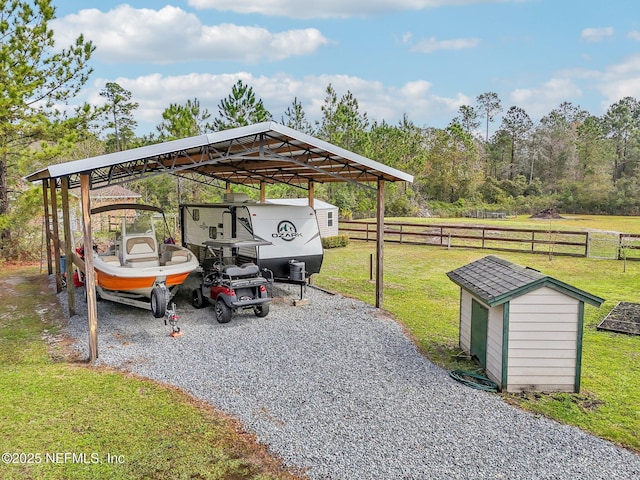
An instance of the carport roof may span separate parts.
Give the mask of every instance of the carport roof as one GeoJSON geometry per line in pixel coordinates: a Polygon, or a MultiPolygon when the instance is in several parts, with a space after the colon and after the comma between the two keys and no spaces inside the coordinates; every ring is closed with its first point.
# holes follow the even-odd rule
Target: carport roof
{"type": "Polygon", "coordinates": [[[307,189],[309,182],[374,182],[380,180],[413,182],[413,176],[329,143],[274,122],[264,122],[251,125],[84,159],[49,166],[26,177],[31,182],[48,179],[68,177],[72,188],[78,186],[81,173],[90,173],[92,190],[126,182],[161,173],[171,173],[207,183],[228,182],[238,184],[283,183],[307,189]]]}

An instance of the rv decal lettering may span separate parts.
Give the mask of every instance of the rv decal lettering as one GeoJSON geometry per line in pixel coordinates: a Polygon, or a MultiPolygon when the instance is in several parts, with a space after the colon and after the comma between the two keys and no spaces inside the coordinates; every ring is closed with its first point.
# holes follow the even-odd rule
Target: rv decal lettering
{"type": "Polygon", "coordinates": [[[291,241],[298,237],[302,237],[302,233],[298,233],[296,227],[292,222],[287,220],[282,220],[278,225],[276,233],[272,233],[272,238],[280,238],[286,241],[291,241]]]}

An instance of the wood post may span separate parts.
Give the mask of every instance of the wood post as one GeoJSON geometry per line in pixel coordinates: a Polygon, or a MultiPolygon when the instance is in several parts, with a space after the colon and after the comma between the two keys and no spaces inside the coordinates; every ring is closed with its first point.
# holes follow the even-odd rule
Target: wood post
{"type": "Polygon", "coordinates": [[[51,179],[50,183],[51,209],[53,232],[53,240],[54,254],[55,270],[56,290],[59,294],[62,290],[62,278],[61,265],[60,246],[59,227],[56,188],[57,187],[55,179],[51,179]]]}
{"type": "Polygon", "coordinates": [[[312,180],[308,180],[308,205],[313,208],[314,208],[315,198],[315,187],[314,189],[315,184],[312,180]]]}
{"type": "Polygon", "coordinates": [[[385,183],[383,179],[378,179],[377,198],[377,220],[376,249],[377,253],[376,272],[376,308],[382,308],[383,300],[383,282],[384,248],[384,224],[385,202],[384,198],[385,188],[385,183]]]}
{"type": "Polygon", "coordinates": [[[51,275],[53,272],[53,268],[51,256],[51,231],[49,207],[48,194],[49,186],[49,182],[46,178],[42,180],[43,198],[44,213],[45,235],[45,251],[47,263],[48,275],[51,275]]]}
{"type": "Polygon", "coordinates": [[[93,245],[90,206],[90,175],[87,173],[81,173],[80,178],[81,195],[83,226],[83,236],[85,271],[85,284],[87,303],[87,307],[89,330],[89,362],[94,362],[98,357],[97,316],[97,302],[95,286],[96,281],[93,258],[93,245]]]}
{"type": "Polygon", "coordinates": [[[263,204],[265,203],[266,199],[266,183],[263,181],[261,181],[260,184],[260,203],[263,204]]]}
{"type": "Polygon", "coordinates": [[[66,272],[68,304],[69,313],[70,317],[75,315],[75,286],[73,280],[73,243],[69,211],[69,198],[68,194],[69,186],[69,178],[64,176],[61,180],[62,208],[63,212],[63,223],[65,243],[66,272]]]}

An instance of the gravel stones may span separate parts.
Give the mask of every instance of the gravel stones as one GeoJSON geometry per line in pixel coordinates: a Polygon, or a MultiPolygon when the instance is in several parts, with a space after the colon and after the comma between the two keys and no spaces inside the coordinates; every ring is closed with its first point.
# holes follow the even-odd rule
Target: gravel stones
{"type": "MultiPolygon", "coordinates": [[[[170,328],[147,312],[108,302],[98,303],[99,362],[177,386],[237,418],[288,465],[305,469],[311,479],[468,479],[472,478],[535,479],[640,479],[640,456],[578,430],[506,405],[498,395],[475,390],[459,384],[417,352],[399,324],[362,302],[308,288],[304,296],[310,300],[308,305],[293,307],[290,302],[299,296],[299,287],[277,286],[269,316],[257,319],[251,311],[238,313],[227,325],[216,323],[212,306],[197,311],[189,304],[190,291],[198,283],[195,275],[176,297],[183,337],[169,337],[170,328]]],[[[77,341],[76,346],[87,354],[88,334],[85,306],[81,300],[66,330],[77,341]]]]}

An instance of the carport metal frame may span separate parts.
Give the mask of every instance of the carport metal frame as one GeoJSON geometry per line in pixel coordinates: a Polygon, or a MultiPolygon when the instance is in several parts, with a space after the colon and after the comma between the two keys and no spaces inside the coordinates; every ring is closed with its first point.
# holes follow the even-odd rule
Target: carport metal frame
{"type": "MultiPolygon", "coordinates": [[[[257,124],[163,143],[49,166],[26,177],[31,182],[42,181],[45,221],[52,217],[54,224],[53,232],[46,228],[49,275],[53,273],[49,246],[54,245],[56,282],[60,292],[62,286],[59,251],[61,246],[57,224],[56,189],[61,188],[65,238],[70,238],[68,189],[79,187],[81,194],[84,245],[92,245],[90,191],[166,173],[230,190],[231,184],[247,185],[260,190],[260,200],[264,202],[266,184],[282,183],[307,190],[309,205],[314,206],[314,183],[347,182],[377,191],[376,270],[376,307],[381,308],[383,301],[383,263],[384,202],[385,182],[413,182],[413,176],[274,122],[264,122],[257,124]]],[[[64,246],[67,259],[72,259],[85,273],[89,327],[89,362],[98,358],[97,335],[97,309],[95,291],[95,275],[92,255],[86,255],[83,262],[73,251],[69,241],[64,246]]],[[[75,311],[73,288],[68,288],[70,315],[75,311]]],[[[71,281],[72,262],[66,261],[67,280],[71,281]]]]}

